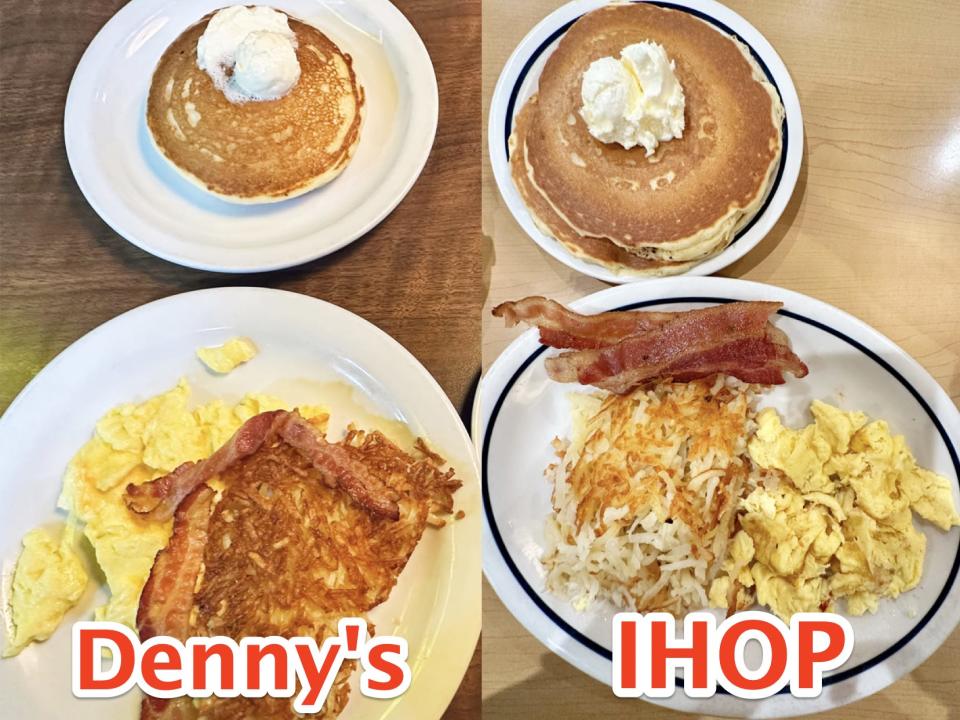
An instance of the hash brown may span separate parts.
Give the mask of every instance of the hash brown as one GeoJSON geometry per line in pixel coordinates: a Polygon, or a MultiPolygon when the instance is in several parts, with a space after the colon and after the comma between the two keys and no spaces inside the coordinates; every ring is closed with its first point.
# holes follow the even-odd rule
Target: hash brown
{"type": "MultiPolygon", "coordinates": [[[[223,487],[205,520],[202,561],[192,593],[187,636],[310,636],[319,642],[336,632],[340,617],[362,615],[386,600],[427,526],[442,524],[453,508],[453,494],[460,485],[451,471],[442,469],[444,461],[420,441],[411,455],[379,433],[350,429],[339,445],[398,497],[399,520],[373,512],[328,478],[302,452],[277,435],[268,438],[256,452],[233,463],[220,474],[215,485],[223,487]]],[[[205,717],[214,720],[239,717],[296,718],[291,698],[211,698],[202,700],[144,701],[141,718],[205,717]]],[[[347,703],[352,663],[344,663],[320,717],[335,718],[347,703]]],[[[170,601],[152,592],[159,581],[152,576],[143,596],[138,624],[143,635],[154,605],[170,601]]],[[[161,573],[169,555],[177,550],[169,546],[158,555],[155,572],[161,573]]],[[[211,491],[203,484],[181,503],[181,509],[195,501],[197,494],[211,491]]],[[[181,514],[179,508],[173,532],[176,538],[181,514]]]]}

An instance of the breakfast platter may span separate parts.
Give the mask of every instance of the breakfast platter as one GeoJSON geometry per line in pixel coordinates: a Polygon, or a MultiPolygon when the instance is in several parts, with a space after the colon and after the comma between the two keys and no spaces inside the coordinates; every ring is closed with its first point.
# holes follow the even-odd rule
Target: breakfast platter
{"type": "Polygon", "coordinates": [[[3,120],[0,132],[0,717],[87,720],[501,720],[711,717],[902,720],[960,718],[960,130],[949,80],[960,66],[960,3],[837,3],[829,10],[794,0],[279,0],[275,5],[198,0],[0,0],[3,120]]]}
{"type": "MultiPolygon", "coordinates": [[[[438,114],[437,85],[433,65],[422,41],[405,17],[388,0],[360,0],[346,4],[291,0],[277,7],[299,24],[300,82],[276,104],[253,102],[235,104],[225,98],[203,71],[187,72],[193,63],[176,70],[167,48],[188,43],[195,54],[201,20],[224,4],[214,1],[184,4],[167,0],[134,0],[123,7],[98,33],[82,57],[71,82],[64,117],[64,137],[70,166],[81,191],[103,220],[128,241],[166,260],[198,269],[223,272],[259,272],[295,266],[329,254],[356,240],[383,220],[407,194],[424,167],[435,137],[438,114]],[[348,73],[345,58],[350,58],[348,92],[339,90],[338,73],[348,73]],[[347,117],[330,118],[345,101],[347,117]],[[271,166],[263,166],[264,147],[270,148],[271,166]],[[299,159],[307,153],[314,159],[303,167],[299,159]],[[332,53],[340,59],[317,62],[332,53]]],[[[256,88],[262,77],[247,82],[256,88]]]]}
{"type": "MultiPolygon", "coordinates": [[[[396,701],[375,700],[361,696],[354,686],[341,718],[439,718],[457,689],[479,634],[479,549],[474,541],[480,524],[477,469],[468,437],[447,397],[419,362],[390,337],[358,316],[319,300],[287,292],[256,288],[224,288],[186,293],[145,305],[115,318],[71,345],[28,385],[0,419],[3,495],[1,544],[5,578],[11,578],[21,539],[35,525],[52,532],[65,518],[57,508],[61,488],[73,477],[73,512],[84,517],[91,538],[108,539],[97,547],[97,557],[115,592],[110,596],[101,582],[80,582],[79,601],[47,643],[34,644],[0,663],[0,689],[5,711],[19,717],[56,717],[67,709],[74,718],[135,717],[140,693],[93,703],[71,697],[70,684],[57,680],[70,667],[70,622],[91,617],[97,606],[107,618],[123,620],[137,609],[124,606],[120,582],[133,573],[138,542],[150,543],[147,526],[135,523],[115,540],[108,540],[119,518],[111,512],[111,495],[91,491],[93,500],[82,501],[81,481],[68,468],[82,467],[79,477],[107,478],[113,459],[83,462],[78,450],[87,447],[86,457],[100,457],[89,443],[118,437],[108,429],[118,421],[131,433],[137,412],[156,412],[154,397],[165,408],[161,435],[145,438],[144,463],[163,465],[162,457],[188,453],[196,419],[225,418],[232,406],[242,419],[271,407],[298,407],[305,418],[327,416],[325,431],[332,443],[351,422],[370,432],[378,430],[405,447],[419,436],[448,461],[460,486],[454,494],[454,506],[463,515],[426,529],[387,600],[370,611],[379,634],[401,627],[410,644],[415,678],[412,689],[396,701]],[[227,347],[232,337],[244,337],[258,352],[226,353],[242,365],[226,374],[211,371],[212,357],[197,358],[197,349],[227,347]],[[422,661],[432,653],[443,654],[444,663],[422,661]],[[119,558],[111,553],[112,541],[125,548],[119,558]],[[188,403],[185,413],[174,408],[178,401],[188,403]]],[[[236,423],[204,426],[228,437],[236,423]]],[[[35,599],[55,589],[31,587],[35,599]]],[[[42,561],[53,565],[58,557],[54,548],[42,561]]],[[[45,613],[45,604],[36,601],[31,612],[45,613]]],[[[21,614],[24,627],[35,621],[21,614]]]]}
{"type": "MultiPolygon", "coordinates": [[[[782,60],[766,39],[742,17],[714,0],[616,4],[610,7],[601,0],[575,0],[550,13],[527,34],[504,65],[492,96],[488,125],[489,158],[500,195],[518,224],[541,249],[569,268],[609,283],[624,283],[664,274],[709,275],[729,265],[753,249],[777,222],[789,202],[798,178],[803,150],[803,123],[796,89],[782,60]],[[636,26],[675,49],[685,48],[688,57],[672,57],[679,79],[692,89],[724,82],[741,84],[717,90],[719,96],[689,97],[701,107],[681,139],[660,144],[660,150],[638,165],[630,153],[590,137],[586,121],[579,119],[580,77],[589,60],[570,55],[565,47],[591,45],[593,55],[602,54],[592,37],[602,37],[612,53],[637,34],[636,26]],[[752,145],[776,129],[776,153],[759,168],[741,167],[743,158],[754,154],[752,145]],[[719,176],[723,185],[758,175],[763,181],[740,206],[739,194],[727,197],[715,191],[719,176]],[[536,148],[522,139],[538,128],[534,118],[542,125],[565,129],[558,146],[536,148]],[[772,96],[774,124],[767,129],[744,127],[745,119],[769,116],[772,96]],[[712,66],[727,68],[734,60],[742,64],[740,81],[713,72],[712,66]],[[738,117],[720,107],[723,96],[738,96],[738,117]],[[705,195],[718,207],[697,215],[681,208],[703,205],[705,195]],[[691,224],[686,230],[672,228],[673,217],[686,217],[691,224]],[[592,223],[583,219],[600,206],[605,215],[592,223]],[[623,220],[608,210],[618,204],[628,209],[623,220]],[[661,22],[660,14],[673,22],[651,31],[651,22],[661,22]],[[647,224],[631,229],[629,218],[646,218],[647,224]],[[657,237],[654,250],[637,245],[657,237]],[[636,209],[647,202],[650,208],[638,215],[636,209]],[[657,8],[675,11],[664,16],[657,8]],[[600,8],[608,18],[592,13],[600,8]],[[751,110],[749,103],[767,107],[751,110]],[[576,206],[582,198],[588,207],[576,206]]],[[[552,137],[553,133],[541,131],[535,136],[552,137]]]]}
{"type": "MultiPolygon", "coordinates": [[[[782,693],[759,704],[725,695],[699,701],[677,692],[671,699],[655,701],[681,711],[749,717],[762,710],[763,717],[780,717],[824,711],[875,693],[917,667],[952,633],[960,620],[960,519],[953,508],[960,507],[960,412],[943,390],[916,361],[875,330],[836,308],[797,293],[758,283],[718,278],[673,278],[622,286],[595,293],[572,304],[570,308],[589,317],[610,310],[603,318],[629,315],[629,311],[661,313],[770,301],[783,304],[773,317],[775,327],[789,338],[792,350],[803,362],[784,366],[797,376],[772,376],[764,382],[779,382],[755,398],[761,413],[735,431],[750,439],[750,464],[757,466],[766,446],[758,442],[782,422],[762,409],[773,408],[789,429],[809,424],[811,405],[819,424],[823,408],[814,401],[865,414],[856,424],[880,419],[916,453],[916,463],[943,477],[945,524],[919,521],[923,538],[915,537],[923,574],[914,577],[915,587],[893,599],[869,600],[876,613],[846,605],[857,641],[851,658],[841,671],[825,678],[823,695],[814,699],[798,699],[782,693]]],[[[552,485],[553,468],[571,461],[584,479],[587,450],[567,461],[557,443],[568,437],[579,448],[577,418],[590,389],[562,377],[560,359],[578,352],[558,353],[540,342],[555,343],[544,327],[556,332],[555,324],[540,324],[540,338],[534,329],[520,336],[493,363],[482,380],[471,433],[481,457],[484,512],[483,551],[485,575],[503,603],[523,626],[555,653],[598,680],[608,683],[611,671],[610,619],[624,600],[613,603],[595,588],[585,600],[582,582],[570,567],[562,567],[563,546],[557,546],[552,522],[562,485],[552,485]]],[[[757,588],[761,598],[788,619],[792,605],[776,594],[776,579],[757,588]]],[[[524,303],[507,304],[498,314],[557,319],[554,311],[524,309],[524,303]]],[[[909,558],[912,546],[905,536],[890,547],[893,554],[909,558]]],[[[608,554],[589,566],[591,575],[604,577],[604,565],[615,557],[608,554]]],[[[724,426],[703,406],[695,416],[716,427],[724,426]]],[[[670,585],[669,601],[683,601],[684,585],[670,585]]],[[[789,525],[814,517],[816,506],[808,505],[789,525]]],[[[606,408],[623,388],[608,384],[614,393],[603,391],[606,408]]],[[[601,447],[608,448],[621,431],[608,430],[601,447]]],[[[747,542],[757,543],[757,558],[763,557],[759,534],[747,542]]],[[[737,520],[744,528],[751,529],[749,514],[737,520]]],[[[708,586],[711,606],[715,606],[715,588],[708,586]]],[[[634,418],[654,411],[630,410],[634,418]]],[[[794,445],[784,466],[790,472],[794,445]]],[[[835,423],[849,422],[840,412],[835,423]]],[[[863,585],[841,591],[861,592],[863,585]]],[[[523,301],[532,307],[544,301],[523,301]]]]}

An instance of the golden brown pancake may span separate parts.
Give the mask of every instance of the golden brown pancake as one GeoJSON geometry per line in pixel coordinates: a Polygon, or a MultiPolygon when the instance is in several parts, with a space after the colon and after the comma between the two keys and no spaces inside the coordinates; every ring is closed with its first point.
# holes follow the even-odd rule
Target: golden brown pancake
{"type": "Polygon", "coordinates": [[[300,79],[288,94],[276,100],[231,103],[206,72],[197,66],[197,44],[212,14],[182,33],[164,52],[153,75],[147,103],[147,126],[157,149],[187,179],[214,194],[235,202],[273,202],[296,196],[327,183],[345,169],[359,141],[364,95],[353,71],[351,59],[318,29],[290,17],[289,24],[299,41],[296,53],[301,69],[300,79]]]}
{"type": "Polygon", "coordinates": [[[541,227],[575,253],[619,272],[638,274],[676,274],[721,251],[760,207],[780,159],[783,110],[777,95],[743,45],[690,14],[642,3],[608,6],[584,15],[568,30],[543,68],[538,91],[517,116],[512,139],[511,171],[518,190],[541,227]],[[647,40],[662,44],[672,61],[686,98],[684,136],[661,144],[649,159],[641,146],[628,150],[615,143],[606,144],[593,138],[580,115],[582,74],[593,61],[605,56],[617,56],[625,46],[647,40]]]}
{"type": "Polygon", "coordinates": [[[600,263],[616,271],[654,276],[676,274],[692,266],[696,263],[682,263],[643,257],[628,251],[605,238],[580,235],[556,213],[553,207],[533,183],[527,165],[526,129],[531,116],[536,112],[536,95],[525,105],[515,119],[514,133],[511,137],[510,157],[511,169],[516,186],[536,225],[546,234],[555,238],[574,255],[586,260],[600,263]]]}

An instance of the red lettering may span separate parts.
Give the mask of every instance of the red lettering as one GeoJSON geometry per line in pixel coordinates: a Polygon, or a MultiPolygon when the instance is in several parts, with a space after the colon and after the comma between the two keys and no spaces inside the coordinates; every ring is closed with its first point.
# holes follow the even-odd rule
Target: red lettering
{"type": "Polygon", "coordinates": [[[771,623],[757,619],[740,620],[729,626],[720,641],[719,658],[721,672],[726,681],[744,690],[757,691],[769,688],[782,678],[787,666],[788,654],[786,640],[779,629],[771,623]],[[770,642],[769,667],[761,677],[753,679],[747,678],[740,670],[736,649],[737,642],[746,632],[761,632],[770,642]]]}
{"type": "Polygon", "coordinates": [[[80,675],[79,686],[82,691],[104,691],[115,690],[126,684],[131,679],[136,663],[136,652],[130,637],[122,632],[108,627],[85,628],[79,629],[79,665],[80,675]],[[100,662],[99,646],[94,643],[98,640],[113,644],[113,676],[96,679],[94,673],[95,662],[98,666],[100,662]]]}
{"type": "Polygon", "coordinates": [[[637,621],[625,621],[619,624],[620,630],[620,659],[621,675],[620,686],[625,689],[635,689],[637,685],[637,668],[636,664],[637,646],[637,621]]]}
{"type": "Polygon", "coordinates": [[[304,679],[304,690],[298,699],[303,706],[312,707],[316,705],[324,684],[331,672],[335,662],[344,648],[340,642],[330,642],[323,645],[320,651],[321,656],[319,669],[315,661],[310,647],[303,645],[297,645],[296,649],[304,679]]]}
{"type": "Polygon", "coordinates": [[[802,620],[797,625],[798,648],[798,681],[799,687],[806,690],[814,688],[814,674],[813,669],[815,664],[831,664],[839,658],[844,651],[846,643],[844,629],[840,624],[832,621],[802,620]],[[828,645],[822,650],[814,652],[814,637],[817,632],[826,634],[828,638],[828,645]]]}
{"type": "MultiPolygon", "coordinates": [[[[651,688],[667,688],[667,659],[690,659],[693,664],[693,679],[692,686],[699,689],[706,688],[708,681],[708,642],[710,626],[706,621],[694,621],[688,625],[692,630],[692,637],[688,646],[668,645],[667,632],[667,622],[659,620],[650,621],[651,688]]],[[[669,682],[674,682],[672,676],[669,682]]]]}
{"type": "Polygon", "coordinates": [[[262,645],[246,645],[246,657],[247,689],[261,690],[261,663],[266,656],[272,658],[274,674],[273,688],[284,691],[289,689],[288,660],[286,647],[278,643],[266,643],[262,645]]]}
{"type": "Polygon", "coordinates": [[[386,675],[387,679],[383,681],[372,679],[368,681],[367,687],[376,692],[389,692],[402,687],[404,680],[404,674],[403,667],[390,660],[387,656],[392,654],[400,658],[401,646],[396,643],[385,642],[379,643],[371,642],[367,652],[368,663],[371,668],[386,675]]]}
{"type": "Polygon", "coordinates": [[[182,679],[170,680],[163,680],[158,676],[158,672],[167,671],[178,671],[182,669],[180,656],[175,647],[167,643],[157,642],[144,647],[141,659],[141,672],[143,680],[150,688],[166,692],[180,690],[182,686],[182,679]],[[160,655],[165,656],[165,660],[158,659],[160,655]]]}
{"type": "Polygon", "coordinates": [[[198,644],[192,645],[192,680],[194,688],[206,690],[208,685],[207,664],[209,660],[215,656],[219,661],[220,676],[218,684],[221,690],[233,691],[235,687],[234,682],[234,658],[233,649],[230,645],[221,642],[204,645],[198,644]]]}
{"type": "Polygon", "coordinates": [[[358,651],[359,641],[360,625],[352,624],[345,624],[346,638],[346,647],[349,653],[354,653],[358,651]]]}

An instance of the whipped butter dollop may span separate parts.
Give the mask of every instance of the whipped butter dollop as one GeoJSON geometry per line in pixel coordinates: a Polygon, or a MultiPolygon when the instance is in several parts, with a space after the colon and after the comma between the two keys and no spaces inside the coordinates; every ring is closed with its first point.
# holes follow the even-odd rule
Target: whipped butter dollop
{"type": "Polygon", "coordinates": [[[287,16],[283,13],[264,6],[233,6],[218,11],[211,18],[197,45],[197,65],[210,75],[216,85],[232,103],[273,100],[285,96],[299,81],[301,70],[296,54],[297,44],[296,36],[289,26],[287,16]]]}
{"type": "Polygon", "coordinates": [[[582,105],[580,113],[592,136],[604,143],[618,143],[628,150],[639,145],[645,147],[647,157],[652,155],[659,143],[682,137],[685,123],[684,116],[685,100],[683,90],[674,72],[675,66],[659,43],[645,41],[624,47],[619,58],[608,56],[594,61],[584,73],[581,88],[582,105]]]}

